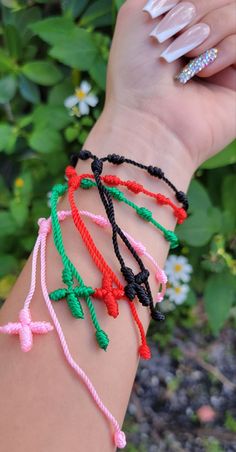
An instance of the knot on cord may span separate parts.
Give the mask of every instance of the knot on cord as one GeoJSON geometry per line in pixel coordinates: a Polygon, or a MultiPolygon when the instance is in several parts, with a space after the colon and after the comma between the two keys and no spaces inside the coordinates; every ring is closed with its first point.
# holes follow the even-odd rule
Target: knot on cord
{"type": "Polygon", "coordinates": [[[103,168],[103,164],[102,160],[101,160],[97,158],[95,158],[92,163],[91,166],[92,170],[94,174],[96,173],[97,175],[101,175],[103,168]]]}
{"type": "Polygon", "coordinates": [[[187,216],[186,210],[185,210],[182,208],[178,208],[174,210],[174,214],[177,219],[178,224],[181,224],[186,220],[187,216]]]}
{"type": "Polygon", "coordinates": [[[80,184],[81,188],[85,189],[89,189],[95,186],[96,186],[96,184],[93,180],[84,178],[83,180],[82,178],[80,184]]]}
{"type": "Polygon", "coordinates": [[[71,271],[69,267],[68,266],[64,267],[64,268],[62,272],[62,279],[65,285],[66,284],[68,287],[73,286],[73,276],[71,271]]]}
{"type": "Polygon", "coordinates": [[[80,150],[79,155],[78,154],[79,159],[83,160],[84,161],[88,160],[89,158],[93,158],[93,154],[90,151],[86,150],[80,150]]]}
{"type": "Polygon", "coordinates": [[[167,198],[163,195],[159,193],[156,195],[156,197],[157,203],[161,205],[165,205],[167,202],[167,198]]]}
{"type": "Polygon", "coordinates": [[[124,289],[122,288],[117,288],[113,287],[112,283],[112,279],[110,275],[104,275],[102,283],[102,287],[100,288],[95,289],[94,296],[95,297],[99,299],[103,299],[107,307],[108,314],[115,318],[117,317],[119,313],[117,301],[124,297],[124,289]]]}
{"type": "Polygon", "coordinates": [[[150,166],[148,166],[147,171],[148,169],[148,173],[152,176],[160,178],[158,179],[163,179],[164,175],[164,173],[161,169],[161,168],[150,166]]]}
{"type": "Polygon", "coordinates": [[[137,194],[143,191],[143,186],[140,184],[134,181],[129,181],[129,179],[126,183],[126,187],[131,191],[136,194],[137,194]]]}
{"type": "Polygon", "coordinates": [[[80,185],[81,177],[77,175],[76,171],[72,166],[68,166],[66,169],[65,174],[68,179],[68,183],[69,187],[73,187],[75,191],[76,190],[77,190],[80,185]]]}
{"type": "Polygon", "coordinates": [[[125,162],[125,158],[126,157],[115,154],[109,154],[107,157],[108,162],[119,165],[120,164],[124,163],[125,162]]]}
{"type": "Polygon", "coordinates": [[[19,315],[19,319],[21,323],[23,326],[28,325],[30,324],[31,320],[31,314],[29,308],[24,308],[20,311],[19,315]]]}
{"type": "Polygon", "coordinates": [[[182,191],[178,191],[176,194],[176,198],[179,202],[183,204],[184,210],[187,211],[189,206],[188,200],[186,194],[182,191]]]}
{"type": "Polygon", "coordinates": [[[69,158],[70,164],[71,166],[75,168],[78,162],[79,158],[79,157],[78,153],[72,153],[69,158]]]}
{"type": "Polygon", "coordinates": [[[144,220],[149,221],[152,219],[152,212],[146,208],[144,207],[139,207],[137,210],[138,215],[144,219],[144,220]]]}
{"type": "Polygon", "coordinates": [[[151,352],[149,346],[145,343],[143,344],[139,347],[139,353],[140,357],[146,360],[149,360],[151,357],[151,352]]]}
{"type": "Polygon", "coordinates": [[[109,192],[110,192],[113,198],[119,201],[124,201],[125,197],[124,199],[124,194],[118,189],[115,187],[111,187],[113,188],[109,188],[109,192]]]}
{"type": "Polygon", "coordinates": [[[48,234],[51,230],[51,220],[49,219],[44,218],[40,218],[38,221],[39,229],[39,234],[48,234]]]}
{"type": "Polygon", "coordinates": [[[56,193],[59,197],[64,195],[67,190],[67,186],[62,184],[56,184],[52,189],[52,194],[55,194],[56,193]]]}
{"type": "Polygon", "coordinates": [[[161,321],[165,320],[165,315],[156,309],[155,308],[153,305],[151,308],[151,316],[154,321],[161,321]]]}
{"type": "Polygon", "coordinates": [[[149,306],[151,301],[149,296],[146,290],[142,285],[148,282],[149,273],[150,272],[146,269],[135,275],[132,269],[128,267],[123,267],[122,266],[121,271],[125,279],[128,284],[124,288],[126,296],[132,301],[135,297],[136,295],[143,306],[149,306]]]}
{"type": "Polygon", "coordinates": [[[124,449],[125,448],[127,443],[126,444],[126,439],[125,435],[123,431],[119,430],[120,431],[115,432],[114,437],[114,442],[116,447],[120,449],[124,449]]]}
{"type": "Polygon", "coordinates": [[[121,181],[119,177],[111,175],[104,175],[103,180],[106,184],[111,185],[120,185],[121,181]]]}
{"type": "Polygon", "coordinates": [[[164,232],[164,236],[166,240],[170,242],[170,248],[173,249],[179,246],[179,242],[178,238],[174,232],[169,230],[165,230],[164,232]]]}

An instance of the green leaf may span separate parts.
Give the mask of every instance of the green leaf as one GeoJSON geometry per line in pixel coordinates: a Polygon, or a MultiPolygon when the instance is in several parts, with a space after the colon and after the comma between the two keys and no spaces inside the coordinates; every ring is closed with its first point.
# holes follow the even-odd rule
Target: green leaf
{"type": "Polygon", "coordinates": [[[195,306],[197,302],[197,298],[195,292],[190,288],[188,293],[187,296],[186,301],[185,299],[184,305],[193,306],[195,306]]]}
{"type": "Polygon", "coordinates": [[[211,328],[214,334],[218,334],[220,330],[223,326],[229,315],[230,309],[234,301],[235,295],[235,287],[234,278],[230,274],[226,273],[225,274],[215,275],[211,276],[208,280],[206,286],[204,295],[204,299],[205,307],[208,317],[211,328]]]}
{"type": "Polygon", "coordinates": [[[35,6],[33,6],[33,7],[21,10],[15,13],[13,19],[15,27],[17,28],[20,34],[22,42],[24,46],[26,45],[33,35],[33,33],[30,27],[33,23],[40,20],[41,18],[41,11],[39,7],[35,6]]]}
{"type": "Polygon", "coordinates": [[[105,61],[100,57],[98,57],[94,62],[89,71],[89,72],[91,76],[101,89],[105,91],[106,85],[106,81],[107,65],[105,61]]]}
{"type": "Polygon", "coordinates": [[[198,181],[197,180],[193,180],[188,191],[188,194],[190,206],[189,210],[190,212],[194,212],[202,210],[206,210],[212,206],[211,201],[207,192],[203,185],[198,181]]]}
{"type": "Polygon", "coordinates": [[[0,214],[0,225],[1,223],[0,232],[0,238],[1,238],[14,234],[16,227],[15,223],[10,213],[5,211],[1,211],[0,214]]]}
{"type": "Polygon", "coordinates": [[[34,32],[36,34],[43,40],[52,45],[62,44],[67,37],[74,34],[73,33],[76,27],[71,19],[63,17],[51,17],[37,22],[30,26],[30,27],[34,32]]]}
{"type": "Polygon", "coordinates": [[[217,168],[236,163],[236,140],[229,145],[222,151],[215,156],[204,163],[201,167],[201,168],[206,169],[212,169],[217,168]]]}
{"type": "Polygon", "coordinates": [[[28,208],[27,204],[24,199],[20,199],[16,198],[10,201],[10,211],[17,225],[17,226],[22,227],[25,223],[28,217],[28,208]]]}
{"type": "Polygon", "coordinates": [[[115,3],[118,10],[119,10],[121,6],[122,6],[125,1],[126,0],[115,0],[115,3]]]}
{"type": "Polygon", "coordinates": [[[96,0],[95,2],[88,6],[87,10],[85,12],[82,16],[79,22],[80,26],[85,26],[92,25],[93,27],[110,25],[112,22],[112,2],[109,0],[96,0]]]}
{"type": "Polygon", "coordinates": [[[234,215],[229,211],[223,211],[222,214],[222,234],[226,235],[226,236],[230,235],[234,232],[235,228],[236,219],[234,215]]]}
{"type": "Polygon", "coordinates": [[[235,196],[232,195],[236,193],[236,175],[234,174],[230,174],[224,178],[222,186],[222,201],[225,211],[230,213],[234,219],[234,224],[236,224],[236,207],[235,196]]]}
{"type": "MultiPolygon", "coordinates": [[[[10,199],[12,195],[10,193],[2,176],[0,176],[0,204],[3,208],[4,207],[8,208],[9,200],[10,199]]],[[[0,139],[1,137],[1,131],[0,133],[0,139]]],[[[1,249],[0,252],[1,254],[1,249]]]]}
{"type": "Polygon", "coordinates": [[[94,40],[92,34],[83,29],[76,26],[73,21],[67,18],[57,17],[46,19],[37,23],[33,24],[32,28],[34,32],[44,40],[53,46],[49,53],[52,57],[69,66],[75,68],[82,70],[88,70],[92,65],[98,53],[98,49],[94,40]]]}
{"type": "Polygon", "coordinates": [[[33,111],[33,122],[40,128],[52,128],[56,130],[60,130],[64,128],[71,122],[71,118],[68,113],[67,109],[63,106],[40,105],[33,111]]]}
{"type": "Polygon", "coordinates": [[[5,26],[4,27],[4,36],[7,48],[9,52],[10,56],[16,60],[20,59],[22,55],[22,48],[21,37],[18,31],[13,25],[9,24],[5,26]]]}
{"type": "Polygon", "coordinates": [[[12,128],[9,124],[5,123],[1,123],[0,126],[0,151],[6,151],[6,149],[9,143],[12,133],[12,128]]]}
{"type": "Polygon", "coordinates": [[[46,128],[36,128],[31,135],[29,141],[30,146],[35,150],[41,153],[52,153],[50,152],[58,151],[58,152],[62,150],[63,146],[62,138],[59,132],[54,129],[45,127],[46,128]]]}
{"type": "Polygon", "coordinates": [[[16,9],[20,6],[17,0],[1,0],[2,5],[6,7],[11,9],[15,9],[16,7],[16,9]]]}
{"type": "Polygon", "coordinates": [[[213,232],[216,233],[220,232],[222,227],[222,213],[220,209],[215,207],[210,207],[207,212],[211,222],[213,232]]]}
{"type": "Polygon", "coordinates": [[[74,88],[71,82],[67,80],[53,87],[50,91],[48,101],[49,105],[60,106],[64,105],[64,102],[67,97],[73,94],[74,90],[74,88]]]}
{"type": "Polygon", "coordinates": [[[74,141],[78,136],[78,129],[75,127],[68,127],[65,131],[65,135],[66,141],[70,143],[74,141]]]}
{"type": "Polygon", "coordinates": [[[0,72],[12,71],[15,70],[15,63],[4,51],[0,49],[0,72]]]}
{"type": "Polygon", "coordinates": [[[22,75],[20,75],[19,82],[19,89],[20,93],[23,98],[31,103],[36,104],[40,103],[40,92],[38,86],[32,82],[22,75]]]}
{"type": "Polygon", "coordinates": [[[78,3],[78,0],[61,0],[61,4],[63,12],[68,15],[69,14],[73,16],[74,18],[78,17],[83,10],[86,6],[88,4],[89,0],[80,0],[78,3]]]}
{"type": "Polygon", "coordinates": [[[193,213],[182,225],[177,227],[177,234],[180,240],[189,245],[199,247],[207,244],[215,232],[218,232],[218,219],[216,219],[216,215],[218,216],[214,211],[212,217],[207,211],[201,210],[200,211],[193,213]]]}
{"type": "Polygon", "coordinates": [[[15,95],[17,87],[17,83],[16,79],[12,74],[1,79],[0,80],[0,104],[3,103],[7,103],[12,100],[15,95]]]}
{"type": "Polygon", "coordinates": [[[41,61],[40,60],[36,61],[27,63],[22,67],[22,71],[25,76],[32,81],[41,85],[46,86],[50,86],[55,84],[59,82],[62,78],[62,74],[56,65],[51,62],[47,61],[41,61]]]}
{"type": "Polygon", "coordinates": [[[11,273],[15,273],[16,272],[18,268],[18,264],[17,259],[13,256],[9,254],[5,254],[0,256],[0,278],[1,278],[11,273]]]}
{"type": "Polygon", "coordinates": [[[98,50],[95,42],[91,34],[84,30],[83,29],[75,28],[72,36],[65,36],[63,41],[60,45],[56,45],[50,50],[49,54],[54,58],[70,67],[82,70],[89,70],[92,66],[98,54],[98,50]]]}

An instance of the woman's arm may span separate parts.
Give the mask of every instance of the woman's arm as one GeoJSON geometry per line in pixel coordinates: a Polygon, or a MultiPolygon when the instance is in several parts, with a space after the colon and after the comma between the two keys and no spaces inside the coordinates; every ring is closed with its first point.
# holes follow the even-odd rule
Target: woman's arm
{"type": "MultiPolygon", "coordinates": [[[[35,338],[33,349],[27,354],[22,353],[15,337],[0,335],[1,365],[0,369],[1,393],[1,424],[2,452],[40,450],[63,452],[66,450],[83,452],[88,450],[108,452],[114,449],[108,424],[97,409],[85,388],[64,361],[56,334],[53,332],[41,338],[35,338]]],[[[138,363],[137,351],[138,337],[126,302],[122,300],[119,304],[120,316],[115,320],[109,317],[101,301],[95,301],[99,320],[111,340],[107,352],[100,351],[95,343],[91,325],[88,320],[72,320],[65,303],[57,304],[55,308],[60,319],[73,356],[90,377],[105,404],[122,424],[127,406],[138,363]]],[[[142,123],[136,118],[132,126],[130,115],[107,119],[104,114],[90,133],[85,147],[94,150],[99,155],[104,155],[109,152],[121,153],[139,160],[141,155],[145,155],[145,162],[157,162],[180,189],[186,190],[193,171],[190,162],[183,172],[178,164],[178,159],[166,157],[171,145],[184,160],[184,151],[161,127],[154,132],[158,139],[158,158],[150,130],[143,129],[138,132],[132,127],[142,123]]],[[[168,252],[168,244],[156,230],[137,218],[127,207],[116,205],[119,224],[136,238],[142,240],[161,266],[163,266],[168,252]]],[[[93,263],[72,222],[68,221],[62,227],[67,253],[81,273],[84,280],[93,287],[101,285],[101,278],[93,263]]],[[[0,323],[4,324],[17,318],[19,310],[27,293],[30,277],[30,260],[23,271],[0,313],[0,323]]],[[[47,255],[47,279],[49,291],[60,287],[61,264],[50,237],[47,255]]],[[[144,172],[123,166],[115,171],[125,179],[136,179],[154,191],[164,192],[171,197],[172,193],[161,183],[147,176],[144,172]]],[[[118,275],[119,267],[110,249],[110,235],[89,224],[89,228],[95,241],[113,269],[118,275]]],[[[79,190],[77,197],[77,206],[95,213],[105,214],[95,190],[90,193],[79,190]]],[[[160,208],[152,201],[143,198],[145,205],[154,211],[154,216],[169,229],[173,229],[175,225],[174,216],[169,208],[160,208]]],[[[45,306],[40,288],[38,286],[31,308],[33,319],[50,320],[45,306]]],[[[146,309],[138,306],[139,315],[147,329],[149,322],[149,315],[146,309]]],[[[77,169],[81,172],[90,172],[89,164],[82,163],[77,169]]],[[[152,278],[152,289],[157,291],[156,281],[152,278]]],[[[69,208],[67,201],[63,201],[63,208],[69,208]]]]}

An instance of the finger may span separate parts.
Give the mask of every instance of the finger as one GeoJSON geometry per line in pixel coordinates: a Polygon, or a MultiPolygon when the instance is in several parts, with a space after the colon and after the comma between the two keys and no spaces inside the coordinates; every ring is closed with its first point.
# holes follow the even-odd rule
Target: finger
{"type": "Polygon", "coordinates": [[[198,75],[201,77],[205,78],[206,77],[210,77],[222,71],[226,68],[231,66],[236,63],[236,34],[235,34],[225,38],[222,42],[217,45],[218,52],[218,56],[214,63],[201,71],[198,75]]]}
{"type": "MultiPolygon", "coordinates": [[[[205,52],[189,62],[181,71],[176,77],[176,78],[180,83],[185,84],[190,80],[196,75],[203,78],[212,76],[222,72],[224,69],[228,69],[236,63],[236,35],[231,35],[223,40],[218,46],[218,48],[213,48],[205,52]]],[[[232,72],[225,74],[225,79],[221,77],[221,85],[223,86],[230,87],[234,86],[235,78],[233,76],[234,72],[236,75],[236,70],[232,68],[232,72]]]]}
{"type": "Polygon", "coordinates": [[[143,6],[143,11],[149,13],[152,19],[156,18],[167,12],[175,6],[180,1],[178,0],[148,0],[144,7],[143,6]]]}
{"type": "Polygon", "coordinates": [[[191,51],[187,56],[191,58],[200,55],[208,49],[214,47],[226,37],[234,34],[236,30],[236,2],[235,2],[213,11],[204,17],[202,21],[209,26],[211,31],[208,38],[199,46],[191,51]]]}
{"type": "Polygon", "coordinates": [[[190,25],[193,25],[197,23],[210,12],[228,4],[230,0],[214,0],[214,6],[211,0],[193,0],[192,2],[184,1],[179,3],[167,13],[163,19],[159,21],[156,27],[151,31],[150,36],[154,37],[161,43],[172,37],[190,25]]]}
{"type": "Polygon", "coordinates": [[[231,66],[232,67],[228,67],[222,71],[208,78],[207,81],[216,85],[225,87],[226,88],[230,89],[236,92],[236,69],[235,69],[231,66]]]}
{"type": "MultiPolygon", "coordinates": [[[[154,19],[160,16],[169,11],[173,8],[180,3],[180,0],[147,0],[143,8],[143,11],[149,13],[152,19],[154,19]]],[[[192,0],[192,4],[196,6],[196,21],[199,21],[203,15],[212,10],[222,6],[230,2],[232,0],[192,0]]]]}

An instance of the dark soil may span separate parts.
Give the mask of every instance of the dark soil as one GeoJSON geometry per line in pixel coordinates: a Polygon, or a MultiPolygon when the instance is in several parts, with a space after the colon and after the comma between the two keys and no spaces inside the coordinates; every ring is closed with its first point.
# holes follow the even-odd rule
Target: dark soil
{"type": "Polygon", "coordinates": [[[151,345],[153,357],[150,361],[141,361],[139,367],[126,418],[125,428],[128,433],[128,443],[127,452],[179,452],[183,451],[196,452],[222,452],[236,452],[236,330],[227,327],[221,334],[219,338],[205,337],[200,330],[183,333],[181,330],[176,329],[171,346],[160,352],[154,342],[151,345]],[[209,422],[204,422],[199,419],[198,408],[210,406],[216,418],[209,422]]]}

